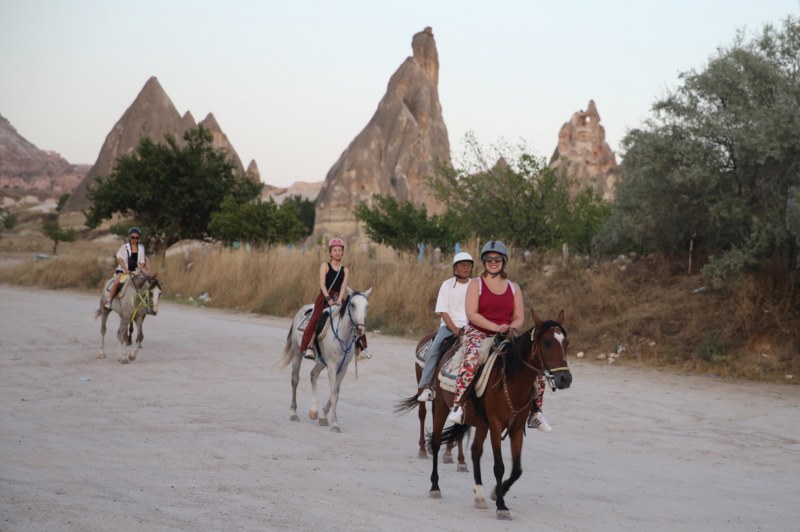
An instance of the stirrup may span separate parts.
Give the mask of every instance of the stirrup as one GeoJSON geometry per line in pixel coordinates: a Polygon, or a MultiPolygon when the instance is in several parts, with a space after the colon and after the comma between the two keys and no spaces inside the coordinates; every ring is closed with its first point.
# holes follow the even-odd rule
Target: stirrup
{"type": "Polygon", "coordinates": [[[450,422],[456,424],[463,424],[464,420],[464,411],[461,405],[455,405],[445,421],[450,422]]]}
{"type": "Polygon", "coordinates": [[[304,354],[304,358],[307,359],[311,360],[315,360],[317,356],[316,352],[313,348],[309,347],[305,352],[304,354]]]}
{"type": "Polygon", "coordinates": [[[432,401],[433,400],[435,396],[432,390],[431,389],[426,387],[420,393],[417,398],[417,401],[422,402],[432,401]]]}
{"type": "Polygon", "coordinates": [[[359,352],[357,356],[357,360],[361,361],[362,360],[369,360],[373,357],[372,356],[366,349],[364,349],[359,352]]]}

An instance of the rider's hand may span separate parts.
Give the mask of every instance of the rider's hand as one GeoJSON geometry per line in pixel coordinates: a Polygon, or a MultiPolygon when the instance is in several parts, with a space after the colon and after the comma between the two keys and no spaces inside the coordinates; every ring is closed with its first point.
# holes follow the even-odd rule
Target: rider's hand
{"type": "Polygon", "coordinates": [[[510,327],[506,324],[500,324],[497,331],[498,334],[504,334],[508,332],[509,328],[510,327]]]}

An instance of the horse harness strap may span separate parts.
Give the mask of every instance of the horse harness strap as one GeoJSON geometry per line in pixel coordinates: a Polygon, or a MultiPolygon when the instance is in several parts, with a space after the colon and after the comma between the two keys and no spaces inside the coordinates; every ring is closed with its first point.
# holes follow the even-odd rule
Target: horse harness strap
{"type": "Polygon", "coordinates": [[[149,305],[149,291],[145,290],[142,294],[138,289],[135,284],[132,278],[131,282],[133,286],[135,295],[131,294],[131,303],[134,309],[134,311],[130,319],[130,324],[134,321],[138,312],[149,305]],[[136,302],[136,297],[137,295],[140,302],[136,302]]]}

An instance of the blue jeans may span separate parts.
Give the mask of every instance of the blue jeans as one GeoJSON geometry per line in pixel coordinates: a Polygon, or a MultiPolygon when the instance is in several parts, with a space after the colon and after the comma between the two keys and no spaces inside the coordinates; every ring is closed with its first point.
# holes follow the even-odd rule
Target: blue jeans
{"type": "Polygon", "coordinates": [[[454,336],[452,332],[447,326],[442,326],[438,331],[431,344],[427,354],[421,378],[417,388],[422,388],[429,387],[432,381],[437,366],[440,359],[443,354],[441,351],[441,344],[448,338],[454,336]]]}

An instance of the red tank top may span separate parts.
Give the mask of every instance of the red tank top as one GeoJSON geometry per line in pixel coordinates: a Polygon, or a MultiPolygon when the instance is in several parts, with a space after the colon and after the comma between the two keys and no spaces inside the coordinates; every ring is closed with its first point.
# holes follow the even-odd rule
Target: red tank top
{"type": "MultiPolygon", "coordinates": [[[[499,325],[511,323],[513,319],[514,307],[514,293],[512,287],[512,283],[509,281],[506,291],[502,294],[495,294],[485,285],[480,277],[478,277],[479,287],[480,293],[479,298],[478,313],[487,319],[499,325]]],[[[470,322],[471,326],[483,332],[488,335],[495,335],[496,331],[482,328],[470,322]]]]}

